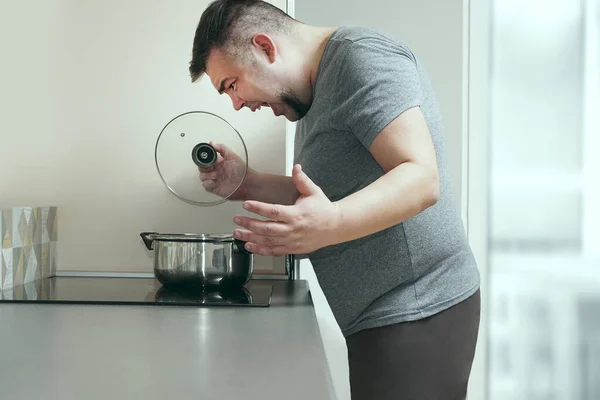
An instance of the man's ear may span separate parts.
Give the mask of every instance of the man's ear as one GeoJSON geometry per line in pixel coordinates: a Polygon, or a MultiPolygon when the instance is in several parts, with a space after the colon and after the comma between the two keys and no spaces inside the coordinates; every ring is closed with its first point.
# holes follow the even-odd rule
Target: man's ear
{"type": "Polygon", "coordinates": [[[266,34],[255,34],[252,39],[252,44],[256,50],[258,50],[260,54],[265,56],[270,64],[274,62],[276,58],[277,52],[277,48],[274,42],[270,36],[266,34]]]}

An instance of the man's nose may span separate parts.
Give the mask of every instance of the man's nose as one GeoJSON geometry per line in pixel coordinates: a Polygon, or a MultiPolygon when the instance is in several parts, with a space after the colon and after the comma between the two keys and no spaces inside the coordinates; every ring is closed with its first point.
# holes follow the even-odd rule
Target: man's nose
{"type": "Polygon", "coordinates": [[[237,96],[234,94],[235,95],[231,95],[232,103],[235,110],[238,111],[243,107],[245,102],[237,96]]]}

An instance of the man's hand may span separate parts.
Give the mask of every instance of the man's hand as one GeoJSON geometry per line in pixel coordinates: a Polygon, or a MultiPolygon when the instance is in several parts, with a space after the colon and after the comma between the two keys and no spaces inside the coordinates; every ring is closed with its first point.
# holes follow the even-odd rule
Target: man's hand
{"type": "Polygon", "coordinates": [[[247,242],[246,249],[255,254],[269,256],[279,256],[289,254],[304,254],[312,252],[320,248],[337,243],[338,228],[341,218],[341,213],[339,207],[330,201],[323,192],[301,169],[301,165],[295,165],[292,175],[293,181],[300,195],[294,205],[287,205],[271,204],[255,201],[244,201],[244,208],[253,213],[269,219],[263,220],[241,216],[236,216],[233,222],[246,229],[238,229],[233,233],[236,238],[247,242]]]}
{"type": "MultiPolygon", "coordinates": [[[[245,164],[241,158],[223,144],[214,144],[211,140],[210,144],[214,147],[218,154],[218,159],[214,166],[207,168],[198,168],[201,181],[206,191],[213,193],[221,197],[226,197],[230,195],[230,200],[243,200],[247,194],[248,178],[242,183],[244,179],[245,168],[245,164]]],[[[255,173],[249,169],[248,175],[255,173]]]]}

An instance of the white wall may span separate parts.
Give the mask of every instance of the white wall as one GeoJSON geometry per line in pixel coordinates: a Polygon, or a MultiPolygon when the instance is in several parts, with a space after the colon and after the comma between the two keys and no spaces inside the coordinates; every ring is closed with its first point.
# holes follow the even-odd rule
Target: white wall
{"type": "MultiPolygon", "coordinates": [[[[143,231],[177,232],[232,232],[234,214],[243,211],[238,202],[209,207],[190,206],[168,192],[157,174],[154,162],[154,147],[157,136],[166,123],[179,114],[192,110],[211,111],[223,117],[239,130],[248,147],[250,166],[266,172],[285,173],[285,119],[275,118],[268,109],[251,115],[250,110],[234,111],[228,96],[219,96],[207,79],[191,85],[187,71],[195,28],[208,0],[181,0],[174,2],[155,0],[104,1],[50,0],[43,2],[26,0],[0,2],[2,23],[2,129],[0,133],[0,206],[58,205],[59,237],[59,270],[151,272],[153,255],[143,247],[138,234],[143,231]]],[[[283,258],[258,257],[257,268],[282,270],[283,258]]],[[[274,0],[274,4],[285,9],[285,0],[274,0]]]]}
{"type": "MultiPolygon", "coordinates": [[[[400,2],[393,0],[375,0],[367,2],[353,2],[341,0],[320,1],[316,0],[295,0],[295,17],[301,21],[309,24],[329,26],[350,25],[367,26],[385,30],[408,43],[423,63],[431,76],[441,107],[446,129],[446,148],[456,193],[459,197],[462,191],[463,105],[463,0],[407,0],[400,2]]],[[[301,277],[310,281],[319,322],[336,390],[340,400],[350,400],[348,378],[347,350],[342,336],[308,261],[302,261],[301,277]]]]}

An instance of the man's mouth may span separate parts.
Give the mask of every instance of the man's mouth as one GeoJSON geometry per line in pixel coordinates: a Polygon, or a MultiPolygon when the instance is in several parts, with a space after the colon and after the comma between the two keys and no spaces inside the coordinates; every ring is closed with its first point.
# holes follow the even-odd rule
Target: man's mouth
{"type": "Polygon", "coordinates": [[[269,104],[265,102],[261,103],[259,103],[249,107],[252,112],[254,112],[261,109],[262,106],[269,106],[269,104]]]}
{"type": "Polygon", "coordinates": [[[259,103],[249,107],[252,112],[254,112],[261,109],[263,106],[271,108],[275,116],[277,116],[281,115],[276,104],[266,103],[268,102],[262,102],[264,103],[259,103]]]}

